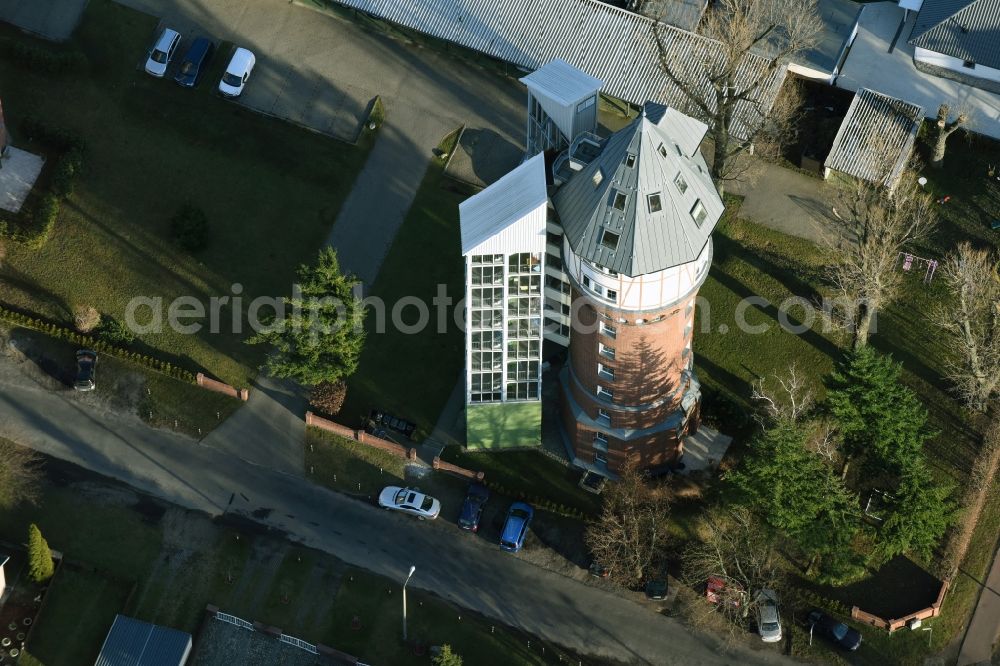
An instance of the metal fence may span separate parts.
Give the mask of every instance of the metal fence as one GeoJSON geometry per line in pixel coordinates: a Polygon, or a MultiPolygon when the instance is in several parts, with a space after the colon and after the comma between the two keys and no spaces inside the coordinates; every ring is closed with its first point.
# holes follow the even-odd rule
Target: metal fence
{"type": "Polygon", "coordinates": [[[220,611],[215,614],[216,619],[250,631],[255,631],[254,627],[252,623],[236,616],[224,613],[220,611]]]}

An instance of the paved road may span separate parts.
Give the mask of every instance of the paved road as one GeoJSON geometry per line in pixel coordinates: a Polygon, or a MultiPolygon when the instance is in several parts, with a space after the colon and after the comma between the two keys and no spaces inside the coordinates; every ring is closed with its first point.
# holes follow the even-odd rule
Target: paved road
{"type": "Polygon", "coordinates": [[[352,564],[398,579],[411,563],[418,567],[411,585],[436,591],[456,603],[582,653],[621,659],[633,663],[698,665],[736,663],[745,665],[787,663],[770,651],[756,652],[742,648],[724,656],[713,638],[692,633],[678,623],[627,600],[518,560],[446,524],[416,522],[312,485],[297,476],[250,463],[171,432],[150,428],[137,419],[90,410],[88,397],[68,391],[52,391],[8,358],[0,358],[0,435],[121,481],[173,503],[217,515],[227,511],[255,517],[258,521],[287,533],[291,538],[333,554],[352,564]]]}
{"type": "Polygon", "coordinates": [[[994,646],[1000,633],[1000,553],[998,553],[993,562],[968,629],[962,642],[960,653],[957,662],[957,666],[967,666],[984,663],[990,663],[994,653],[994,646]]]}
{"type": "Polygon", "coordinates": [[[0,21],[5,21],[50,40],[57,41],[64,41],[69,38],[78,23],[83,10],[88,0],[32,0],[28,3],[24,0],[0,0],[0,21]]]}

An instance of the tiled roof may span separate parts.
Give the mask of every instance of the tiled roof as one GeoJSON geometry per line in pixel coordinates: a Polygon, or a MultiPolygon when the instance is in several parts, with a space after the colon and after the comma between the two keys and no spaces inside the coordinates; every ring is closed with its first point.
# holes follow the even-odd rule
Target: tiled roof
{"type": "Polygon", "coordinates": [[[1000,0],[925,0],[911,32],[909,42],[913,46],[949,55],[964,61],[970,61],[980,65],[1000,69],[1000,0]]]}

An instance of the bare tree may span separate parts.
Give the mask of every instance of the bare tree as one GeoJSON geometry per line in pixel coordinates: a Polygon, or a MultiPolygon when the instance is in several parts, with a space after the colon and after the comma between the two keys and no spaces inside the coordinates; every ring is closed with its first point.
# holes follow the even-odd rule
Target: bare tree
{"type": "Polygon", "coordinates": [[[655,29],[661,69],[683,96],[682,111],[696,116],[708,125],[713,147],[711,174],[721,192],[725,181],[737,179],[746,168],[744,156],[784,135],[799,109],[798,105],[776,97],[788,59],[815,44],[822,26],[814,0],[716,0],[707,10],[700,29],[701,40],[659,23],[655,29]]]}
{"type": "Polygon", "coordinates": [[[974,248],[966,241],[947,257],[942,266],[942,272],[950,293],[950,298],[935,312],[934,319],[948,337],[949,347],[954,353],[948,364],[948,372],[960,397],[969,408],[984,411],[991,402],[991,398],[1000,394],[1000,274],[1000,253],[974,248]]]}
{"type": "Polygon", "coordinates": [[[650,488],[634,465],[630,463],[622,470],[618,482],[611,484],[605,492],[601,516],[586,531],[585,540],[588,547],[599,563],[610,571],[610,577],[623,586],[634,587],[650,575],[666,543],[669,512],[669,496],[665,488],[650,488]]]}
{"type": "Polygon", "coordinates": [[[878,310],[892,303],[897,298],[903,278],[898,266],[900,253],[932,232],[937,222],[937,215],[930,197],[920,188],[914,169],[906,169],[888,186],[854,178],[842,191],[838,206],[834,211],[840,236],[826,235],[824,239],[835,258],[828,270],[830,279],[847,305],[846,322],[853,334],[853,347],[857,349],[867,344],[874,318],[878,310]]]}
{"type": "Polygon", "coordinates": [[[773,376],[779,388],[773,391],[768,387],[765,379],[761,378],[752,384],[751,399],[756,401],[762,405],[762,412],[754,416],[763,427],[768,422],[784,419],[794,422],[798,421],[801,416],[809,411],[814,404],[814,394],[798,371],[797,364],[793,362],[788,368],[786,377],[773,376]]]}
{"type": "Polygon", "coordinates": [[[38,495],[38,485],[41,473],[40,471],[41,459],[33,450],[16,444],[8,440],[0,438],[0,508],[8,509],[24,502],[36,502],[38,495]]]}
{"type": "Polygon", "coordinates": [[[969,118],[966,112],[960,111],[954,120],[949,121],[950,112],[950,108],[948,104],[943,104],[939,107],[936,122],[935,142],[933,148],[933,153],[931,161],[931,166],[935,168],[942,168],[946,151],[948,138],[956,131],[967,124],[969,118]]]}
{"type": "Polygon", "coordinates": [[[723,586],[712,586],[717,603],[704,605],[704,613],[721,613],[733,622],[734,626],[740,626],[756,606],[755,593],[762,589],[773,589],[779,586],[780,579],[771,537],[768,531],[747,507],[737,506],[729,509],[709,512],[699,526],[698,538],[685,549],[682,558],[682,575],[685,582],[696,589],[704,589],[710,578],[717,579],[723,586]]]}
{"type": "Polygon", "coordinates": [[[975,461],[963,494],[961,518],[950,535],[939,563],[939,573],[944,577],[950,578],[954,576],[964,558],[991,488],[1000,468],[1000,413],[992,418],[984,436],[983,443],[975,461]]]}

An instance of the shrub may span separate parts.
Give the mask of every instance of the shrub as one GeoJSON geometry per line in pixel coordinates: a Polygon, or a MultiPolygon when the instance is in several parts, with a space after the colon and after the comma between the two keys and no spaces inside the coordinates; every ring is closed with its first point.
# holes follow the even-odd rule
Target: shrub
{"type": "Polygon", "coordinates": [[[102,339],[113,344],[121,346],[127,346],[133,343],[136,337],[132,330],[128,328],[126,324],[115,318],[107,317],[102,320],[102,322],[97,332],[102,339]]]}
{"type": "Polygon", "coordinates": [[[57,196],[65,197],[73,193],[75,179],[82,169],[83,165],[83,154],[80,149],[73,147],[61,155],[55,166],[51,183],[52,192],[57,196]]]}
{"type": "Polygon", "coordinates": [[[74,324],[77,330],[82,333],[89,333],[98,327],[101,322],[101,316],[99,312],[91,306],[78,306],[74,308],[74,324]]]}
{"type": "Polygon", "coordinates": [[[204,211],[190,204],[184,204],[171,221],[171,233],[173,238],[178,245],[189,252],[196,252],[205,248],[208,241],[208,221],[204,211]]]}
{"type": "Polygon", "coordinates": [[[344,403],[346,396],[346,382],[342,380],[334,382],[324,381],[312,388],[310,394],[310,405],[320,412],[329,415],[334,415],[338,414],[344,403]]]}
{"type": "Polygon", "coordinates": [[[35,583],[42,583],[50,579],[54,573],[54,566],[51,551],[47,543],[36,524],[32,523],[29,527],[28,541],[29,576],[35,583]]]}
{"type": "Polygon", "coordinates": [[[433,666],[463,666],[463,660],[461,656],[453,652],[449,644],[444,644],[439,652],[432,659],[433,666]]]}

